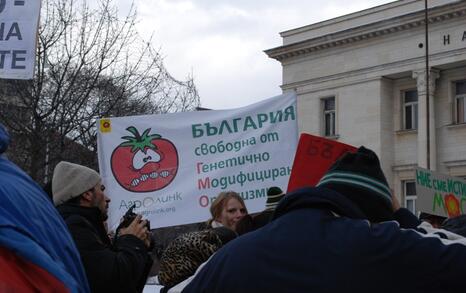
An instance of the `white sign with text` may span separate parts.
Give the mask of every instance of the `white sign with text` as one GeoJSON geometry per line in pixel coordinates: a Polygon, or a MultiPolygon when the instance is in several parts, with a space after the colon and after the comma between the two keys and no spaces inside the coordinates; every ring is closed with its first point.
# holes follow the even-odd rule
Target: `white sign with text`
{"type": "Polygon", "coordinates": [[[135,203],[137,212],[150,220],[153,228],[200,222],[209,219],[209,206],[219,192],[232,190],[241,194],[250,213],[261,211],[265,208],[266,188],[273,186],[278,186],[285,190],[287,185],[298,141],[296,102],[296,94],[284,94],[246,107],[229,110],[217,110],[101,119],[99,120],[98,149],[100,172],[106,186],[107,193],[111,199],[109,210],[109,228],[114,229],[122,215],[135,203]]]}
{"type": "Polygon", "coordinates": [[[40,12],[40,0],[0,0],[0,78],[11,79],[32,79],[34,71],[37,36],[38,25],[40,12]]]}

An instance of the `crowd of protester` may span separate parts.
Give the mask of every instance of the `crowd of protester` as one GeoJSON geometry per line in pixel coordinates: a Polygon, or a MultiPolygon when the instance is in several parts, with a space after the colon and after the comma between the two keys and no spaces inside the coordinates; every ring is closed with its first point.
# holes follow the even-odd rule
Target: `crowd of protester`
{"type": "MultiPolygon", "coordinates": [[[[315,187],[307,187],[285,194],[280,187],[272,186],[268,188],[266,205],[261,213],[249,214],[245,203],[239,194],[233,191],[220,192],[210,206],[211,218],[197,231],[182,234],[171,242],[161,254],[158,281],[164,287],[161,292],[342,292],[463,292],[462,277],[466,270],[466,216],[446,219],[433,215],[424,214],[419,218],[406,209],[400,207],[397,197],[392,194],[376,153],[361,146],[356,153],[347,153],[334,163],[315,187]]],[[[120,225],[114,237],[109,237],[105,224],[110,200],[99,174],[95,170],[69,162],[60,162],[55,168],[52,180],[47,189],[52,198],[51,202],[46,192],[27,175],[2,155],[8,147],[9,137],[4,127],[0,125],[0,265],[0,292],[142,292],[152,264],[150,232],[146,221],[139,214],[126,226],[120,225]]]]}

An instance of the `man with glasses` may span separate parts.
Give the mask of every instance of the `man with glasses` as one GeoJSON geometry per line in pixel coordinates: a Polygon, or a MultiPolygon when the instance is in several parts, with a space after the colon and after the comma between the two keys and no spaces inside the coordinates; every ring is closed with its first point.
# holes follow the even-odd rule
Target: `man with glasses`
{"type": "Polygon", "coordinates": [[[143,220],[139,214],[128,227],[119,229],[119,234],[113,244],[109,238],[104,224],[108,217],[108,204],[110,200],[105,193],[105,188],[98,173],[90,168],[80,165],[62,161],[55,167],[52,182],[53,201],[59,212],[64,219],[80,253],[81,257],[92,292],[142,292],[152,261],[147,250],[150,244],[150,233],[147,229],[145,220],[143,220]]]}

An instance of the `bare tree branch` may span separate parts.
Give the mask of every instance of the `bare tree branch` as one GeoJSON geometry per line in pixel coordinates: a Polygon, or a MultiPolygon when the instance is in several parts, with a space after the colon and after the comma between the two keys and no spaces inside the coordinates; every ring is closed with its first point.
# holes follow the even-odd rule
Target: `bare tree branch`
{"type": "Polygon", "coordinates": [[[192,110],[199,105],[199,98],[192,76],[188,76],[186,81],[177,80],[166,71],[161,54],[151,46],[152,38],[145,42],[136,31],[136,11],[133,4],[124,19],[118,19],[118,11],[113,0],[97,0],[90,5],[86,0],[43,0],[39,32],[35,78],[31,81],[3,80],[1,86],[7,94],[0,91],[0,121],[19,137],[17,147],[21,149],[16,161],[36,179],[42,181],[44,174],[50,174],[53,166],[60,160],[64,159],[87,164],[96,164],[96,120],[100,117],[106,117],[186,111],[192,110]],[[14,109],[20,109],[23,114],[19,115],[14,109]]]}

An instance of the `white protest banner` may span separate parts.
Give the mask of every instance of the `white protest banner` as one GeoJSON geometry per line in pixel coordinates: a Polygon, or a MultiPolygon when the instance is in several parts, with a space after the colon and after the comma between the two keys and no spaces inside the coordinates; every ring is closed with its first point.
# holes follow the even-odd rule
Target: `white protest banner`
{"type": "Polygon", "coordinates": [[[276,186],[286,189],[297,144],[298,137],[295,94],[285,94],[246,107],[229,110],[218,110],[100,119],[98,126],[98,150],[100,173],[111,201],[109,207],[109,228],[114,229],[122,215],[135,203],[137,212],[150,220],[152,228],[170,226],[205,221],[210,217],[209,210],[210,204],[219,192],[232,190],[241,194],[250,213],[261,211],[265,208],[266,188],[276,186]]]}
{"type": "Polygon", "coordinates": [[[418,167],[416,170],[416,189],[418,210],[431,214],[446,217],[455,217],[466,213],[466,181],[459,178],[449,176],[418,167]]]}
{"type": "Polygon", "coordinates": [[[32,79],[34,71],[37,33],[40,11],[40,0],[0,0],[0,78],[11,79],[32,79]]]}

